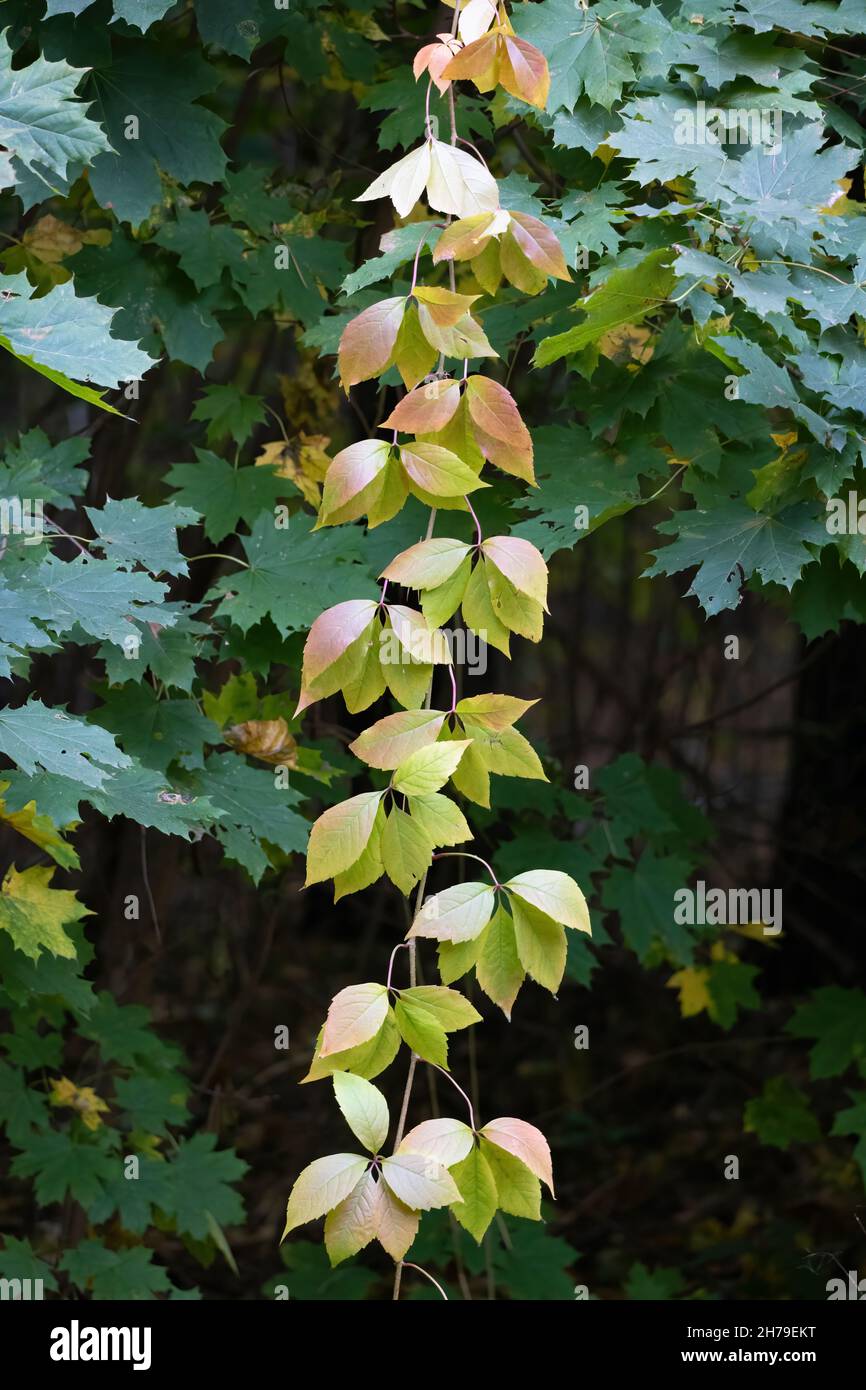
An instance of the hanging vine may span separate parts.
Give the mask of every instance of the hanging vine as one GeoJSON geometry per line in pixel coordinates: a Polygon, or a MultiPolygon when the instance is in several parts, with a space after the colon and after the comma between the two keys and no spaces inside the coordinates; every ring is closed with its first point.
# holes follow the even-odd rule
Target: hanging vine
{"type": "Polygon", "coordinates": [[[289,1196],[284,1234],[322,1215],[327,1255],[335,1266],[377,1239],[395,1262],[394,1298],[399,1297],[403,1264],[425,1210],[447,1207],[479,1243],[497,1212],[539,1220],[542,1184],[554,1193],[550,1149],[541,1131],[523,1119],[502,1116],[482,1123],[468,1094],[449,1072],[447,1035],[482,1022],[480,1013],[453,984],[474,971],[479,987],[508,1017],[527,976],[555,994],[565,969],[567,929],[591,931],[586,901],[576,882],[560,871],[532,867],[501,883],[491,863],[455,847],[472,841],[472,831],[459,805],[443,789],[487,809],[491,774],[545,780],[539,757],[515,725],[534,703],[503,693],[459,698],[452,634],[443,627],[460,616],[467,630],[508,656],[512,635],[540,642],[547,599],[547,566],[533,544],[513,536],[484,534],[470,495],[494,484],[496,469],[534,486],[532,439],[506,384],[469,366],[497,359],[474,306],[494,301],[503,279],[529,296],[570,275],[558,239],[540,219],[501,206],[499,185],[476,148],[458,134],[454,83],[468,79],[483,93],[498,87],[542,110],[550,87],[546,59],[533,45],[515,36],[503,4],[458,0],[451,30],[417,52],[413,73],[428,82],[422,143],[373,181],[358,201],[389,197],[399,218],[408,218],[424,194],[430,209],[445,216],[433,245],[430,277],[421,273],[430,224],[421,225],[409,293],[376,301],[347,324],[339,345],[339,374],[346,391],[395,367],[406,390],[380,427],[392,437],[363,439],[338,453],[325,477],[318,527],[366,520],[371,529],[393,519],[411,494],[430,510],[425,538],[394,557],[382,572],[381,598],[343,601],[318,616],[305,643],[299,711],[340,691],[350,713],[366,710],[387,691],[403,709],[377,720],[352,743],[351,751],[389,782],[327,809],[311,828],[306,886],[333,880],[335,900],[364,890],[385,874],[414,905],[406,940],[394,946],[384,979],[350,985],[332,998],[306,1081],[331,1078],[337,1104],[366,1154],[342,1153],[316,1159],[298,1177],[289,1196]],[[431,1118],[406,1129],[418,1062],[448,1077],[466,1116],[431,1118]],[[410,1051],[407,1077],[388,1155],[391,1119],[385,1098],[372,1081],[396,1059],[402,1041],[410,1051]],[[451,857],[481,864],[485,875],[426,893],[431,866],[451,857]],[[475,529],[472,542],[436,533],[440,512],[469,514],[475,529]],[[419,984],[418,942],[437,942],[440,985],[419,984]],[[450,140],[440,140],[429,112],[432,86],[448,97],[450,140]],[[451,690],[446,709],[431,705],[439,669],[451,690]],[[455,264],[472,274],[475,292],[457,292],[455,264]],[[419,609],[392,600],[393,587],[417,592],[419,609]],[[405,959],[407,983],[395,983],[405,959]]]}

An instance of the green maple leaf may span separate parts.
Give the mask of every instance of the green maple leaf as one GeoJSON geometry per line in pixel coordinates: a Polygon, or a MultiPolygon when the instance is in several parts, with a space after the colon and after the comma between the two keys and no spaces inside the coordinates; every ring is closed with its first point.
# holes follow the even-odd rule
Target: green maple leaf
{"type": "Polygon", "coordinates": [[[28,573],[19,586],[20,599],[31,604],[31,610],[54,636],[61,636],[78,628],[97,640],[111,640],[120,645],[138,630],[133,620],[162,622],[171,615],[163,612],[162,601],[167,587],[143,573],[121,569],[111,560],[103,560],[81,555],[70,561],[63,561],[50,553],[34,572],[28,573]]]}
{"type": "Polygon", "coordinates": [[[138,1155],[139,1168],[135,1179],[127,1178],[121,1170],[108,1182],[104,1184],[103,1189],[90,1205],[88,1213],[91,1222],[99,1224],[109,1220],[116,1212],[124,1230],[136,1234],[144,1233],[153,1222],[153,1208],[157,1207],[162,1211],[168,1210],[171,1198],[171,1175],[168,1163],[138,1155]]]}
{"type": "Polygon", "coordinates": [[[126,1079],[118,1078],[115,1082],[115,1101],[131,1122],[130,1128],[153,1134],[164,1135],[168,1133],[168,1126],[184,1126],[188,1119],[186,1098],[189,1088],[183,1077],[177,1073],[168,1072],[154,1076],[135,1074],[126,1079]]]}
{"type": "Polygon", "coordinates": [[[56,827],[65,826],[80,819],[79,806],[84,798],[109,820],[122,815],[144,827],[150,827],[188,839],[193,830],[201,831],[219,815],[207,799],[177,787],[159,772],[129,759],[129,766],[113,770],[97,790],[55,773],[27,776],[15,772],[7,774],[10,789],[4,792],[7,810],[17,810],[31,800],[36,800],[41,813],[49,817],[56,827]]]}
{"type": "Polygon", "coordinates": [[[802,0],[738,0],[736,22],[762,33],[776,28],[810,36],[831,34],[861,33],[863,16],[857,0],[842,0],[841,5],[825,3],[806,3],[802,0]]]}
{"type": "Polygon", "coordinates": [[[52,443],[42,429],[35,428],[20,436],[16,443],[7,445],[4,461],[0,467],[0,495],[7,497],[15,496],[39,499],[61,508],[72,507],[74,498],[80,497],[86,485],[88,475],[77,466],[87,460],[90,450],[89,440],[72,438],[52,443]]]}
{"type": "Polygon", "coordinates": [[[160,170],[184,185],[196,182],[213,183],[222,177],[227,159],[219,142],[226,124],[215,114],[197,103],[198,98],[213,91],[220,81],[218,71],[193,53],[173,54],[149,40],[118,46],[119,59],[109,67],[97,69],[91,78],[112,146],[117,153],[99,155],[91,164],[90,184],[100,205],[112,208],[120,219],[137,225],[147,218],[161,196],[160,170]],[[136,116],[138,123],[137,139],[128,137],[127,117],[136,116]]]}
{"type": "Polygon", "coordinates": [[[108,247],[86,247],[75,256],[75,282],[80,293],[92,293],[100,302],[117,308],[114,326],[117,333],[142,342],[156,353],[163,342],[170,359],[185,362],[201,371],[207,368],[215,346],[225,335],[214,314],[214,310],[229,308],[234,302],[232,294],[217,284],[199,292],[168,256],[153,255],[151,250],[116,230],[108,247]]]}
{"type": "Polygon", "coordinates": [[[817,1120],[810,1108],[807,1096],[784,1075],[766,1081],[761,1095],[748,1101],[744,1109],[744,1131],[756,1134],[762,1143],[785,1150],[794,1142],[814,1142],[820,1139],[821,1131],[817,1120]]]}
{"type": "Polygon", "coordinates": [[[62,1200],[67,1192],[85,1208],[89,1207],[101,1193],[105,1184],[115,1176],[120,1161],[117,1155],[107,1150],[108,1132],[102,1129],[97,1138],[75,1143],[67,1131],[53,1131],[30,1135],[26,1151],[13,1158],[10,1170],[14,1177],[33,1178],[37,1201],[43,1205],[62,1200]]]}
{"type": "Polygon", "coordinates": [[[591,155],[598,146],[606,142],[611,133],[621,128],[620,116],[592,103],[585,97],[580,97],[570,112],[561,107],[552,118],[540,113],[538,119],[545,129],[552,129],[554,144],[569,149],[584,149],[591,155]]]}
{"type": "MultiPolygon", "coordinates": [[[[0,1063],[0,1125],[5,1126],[8,1140],[18,1148],[26,1148],[32,1131],[47,1128],[49,1124],[49,1112],[44,1096],[28,1086],[22,1070],[0,1063]]],[[[2,1269],[2,1257],[0,1257],[0,1269],[2,1269]]]]}
{"type": "MultiPolygon", "coordinates": [[[[145,31],[154,23],[163,17],[175,0],[113,0],[114,17],[145,31]]],[[[96,0],[46,0],[46,17],[64,14],[71,14],[77,17],[91,6],[96,0]]]]}
{"type": "Polygon", "coordinates": [[[107,732],[76,716],[71,716],[56,708],[50,709],[35,699],[18,708],[0,710],[0,750],[28,774],[39,768],[49,774],[58,774],[91,788],[100,788],[105,781],[110,769],[129,767],[132,761],[120,750],[107,732]]]}
{"type": "Polygon", "coordinates": [[[281,310],[306,325],[316,323],[328,301],[318,286],[336,288],[345,274],[346,254],[342,243],[317,237],[285,235],[278,241],[258,246],[247,254],[242,265],[234,274],[235,288],[247,308],[254,316],[266,309],[275,314],[281,310]]]}
{"type": "Polygon", "coordinates": [[[630,1269],[625,1288],[626,1297],[631,1300],[648,1301],[666,1301],[675,1299],[682,1293],[685,1286],[683,1278],[678,1270],[670,1268],[656,1268],[651,1270],[640,1262],[636,1262],[630,1269]]]}
{"type": "Polygon", "coordinates": [[[136,1246],[120,1251],[110,1250],[99,1240],[85,1240],[75,1248],[64,1252],[59,1266],[68,1273],[71,1280],[80,1290],[91,1292],[95,1301],[140,1301],[152,1299],[155,1295],[172,1288],[165,1268],[153,1264],[153,1251],[143,1246],[136,1246]]]}
{"type": "Polygon", "coordinates": [[[45,1290],[56,1292],[58,1288],[57,1281],[50,1266],[37,1255],[28,1239],[19,1240],[7,1234],[4,1238],[4,1245],[0,1253],[0,1276],[9,1279],[20,1279],[41,1280],[45,1290]]]}
{"type": "Polygon", "coordinates": [[[5,34],[0,34],[0,140],[7,152],[7,172],[1,181],[15,183],[14,166],[8,164],[8,157],[13,156],[25,168],[38,173],[45,185],[43,197],[54,191],[49,175],[54,174],[64,179],[70,164],[89,163],[99,153],[111,150],[111,144],[99,124],[88,116],[88,102],[77,98],[76,90],[88,69],[71,67],[64,59],[52,63],[40,54],[28,67],[12,70],[14,55],[5,34]]]}
{"type": "Polygon", "coordinates": [[[604,907],[619,912],[623,937],[644,963],[655,940],[663,942],[672,959],[679,963],[690,964],[693,958],[694,942],[689,930],[674,920],[674,893],[688,881],[689,863],[677,856],[660,856],[647,847],[633,865],[616,864],[604,885],[602,900],[604,907]]]}
{"type": "Polygon", "coordinates": [[[509,528],[512,534],[530,542],[547,558],[561,549],[570,548],[610,518],[623,514],[641,502],[639,477],[646,467],[640,451],[625,450],[614,457],[578,425],[564,426],[544,426],[534,433],[536,474],[539,488],[516,499],[511,505],[522,513],[531,512],[536,515],[509,528]],[[589,525],[584,529],[576,526],[578,505],[587,506],[589,525]],[[575,478],[575,450],[580,454],[579,478],[575,478]]]}
{"type": "Polygon", "coordinates": [[[272,773],[246,764],[234,753],[210,755],[203,771],[196,774],[193,783],[195,788],[216,811],[215,821],[210,830],[221,843],[227,855],[243,865],[257,884],[271,863],[263,847],[265,843],[277,846],[284,853],[305,853],[309,834],[309,822],[292,808],[301,800],[300,794],[292,788],[277,788],[272,773]]]}
{"type": "Polygon", "coordinates": [[[600,3],[577,7],[569,0],[545,0],[544,5],[522,8],[513,16],[518,34],[538,47],[548,59],[551,81],[547,111],[554,112],[562,106],[570,111],[583,93],[591,100],[608,109],[619,99],[624,84],[635,79],[635,69],[632,56],[646,46],[648,39],[640,30],[647,13],[627,0],[620,4],[605,0],[600,3]]]}
{"type": "Polygon", "coordinates": [[[810,999],[798,1007],[786,1027],[786,1031],[796,1037],[815,1039],[810,1054],[810,1067],[812,1078],[819,1079],[841,1075],[850,1065],[856,1065],[862,1075],[866,1076],[866,994],[860,989],[848,989],[837,986],[826,986],[814,991],[810,999]]]}
{"type": "Polygon", "coordinates": [[[273,225],[288,222],[297,210],[295,203],[288,196],[269,189],[267,172],[260,167],[246,165],[237,171],[228,170],[224,178],[225,193],[222,200],[226,213],[233,222],[240,223],[261,237],[270,237],[273,233],[273,225]]]}
{"type": "Polygon", "coordinates": [[[726,1030],[731,1028],[736,1021],[741,1010],[760,1007],[761,1001],[753,982],[759,972],[758,968],[738,961],[720,961],[710,963],[707,987],[712,1002],[709,1011],[714,1021],[726,1030]]]}
{"type": "Polygon", "coordinates": [[[858,1141],[855,1146],[853,1155],[859,1166],[866,1184],[866,1092],[848,1092],[852,1104],[850,1108],[837,1113],[830,1133],[835,1136],[856,1135],[858,1141]]]}
{"type": "Polygon", "coordinates": [[[223,597],[217,614],[245,631],[268,615],[282,636],[308,628],[323,609],[350,598],[372,597],[376,588],[358,563],[362,554],[361,533],[354,529],[347,534],[324,530],[313,533],[307,517],[295,516],[289,528],[277,528],[274,518],[265,514],[255,518],[250,536],[242,539],[249,568],[220,579],[207,597],[223,597]],[[311,572],[316,574],[316,586],[309,585],[311,572]]]}
{"type": "Polygon", "coordinates": [[[5,580],[0,579],[0,629],[3,635],[0,639],[0,677],[8,677],[12,671],[12,662],[21,662],[23,653],[29,649],[51,648],[54,644],[51,637],[35,625],[30,617],[23,611],[20,592],[7,586],[5,580]]]}
{"type": "Polygon", "coordinates": [[[158,1071],[167,1067],[176,1068],[182,1060],[180,1050],[162,1040],[152,1031],[150,1010],[140,1005],[119,1005],[108,992],[101,992],[85,1023],[80,1024],[82,1035],[98,1044],[103,1061],[115,1061],[122,1066],[138,1069],[144,1067],[158,1071]]]}
{"type": "Polygon", "coordinates": [[[287,484],[268,466],[250,466],[234,469],[227,461],[206,450],[196,448],[197,463],[175,463],[166,478],[177,490],[177,500],[193,508],[203,516],[205,533],[215,543],[221,542],[237,525],[240,519],[252,525],[263,512],[271,510],[277,499],[285,495],[287,484]]]}
{"type": "Polygon", "coordinates": [[[507,1248],[497,1244],[493,1258],[498,1280],[504,1284],[513,1298],[530,1301],[573,1300],[575,1279],[569,1269],[579,1257],[578,1252],[563,1239],[551,1235],[543,1224],[505,1218],[509,1239],[507,1248]]]}
{"type": "Polygon", "coordinates": [[[212,1222],[225,1227],[242,1221],[244,1212],[242,1199],[232,1186],[247,1171],[248,1165],[231,1150],[216,1151],[217,1136],[209,1133],[200,1133],[187,1140],[182,1140],[170,1165],[171,1193],[167,1210],[174,1216],[180,1232],[202,1240],[212,1234],[212,1222]]]}
{"type": "Polygon", "coordinates": [[[826,138],[822,122],[816,121],[785,133],[779,151],[769,158],[765,148],[755,145],[740,159],[727,161],[721,180],[727,203],[735,214],[746,215],[760,225],[763,233],[780,223],[795,222],[801,230],[817,230],[821,224],[817,210],[826,204],[836,189],[837,181],[856,165],[859,157],[856,151],[844,145],[836,145],[820,153],[826,138]]]}
{"type": "Polygon", "coordinates": [[[238,446],[242,446],[250,436],[255,425],[265,420],[266,416],[262,397],[247,395],[230,385],[214,385],[206,387],[203,397],[196,401],[192,413],[192,419],[207,422],[206,438],[209,444],[217,443],[230,435],[238,446]]]}
{"type": "Polygon", "coordinates": [[[159,699],[150,684],[137,684],[103,691],[104,704],[91,714],[93,722],[110,731],[127,752],[141,765],[163,773],[176,759],[188,768],[202,765],[204,744],[221,742],[221,734],[213,722],[201,714],[194,699],[159,699]]]}
{"type": "Polygon", "coordinates": [[[739,605],[741,586],[755,573],[766,583],[777,583],[790,591],[813,556],[807,545],[821,546],[827,543],[827,531],[815,504],[797,504],[772,517],[756,513],[743,502],[733,501],[718,505],[713,511],[699,509],[679,514],[659,525],[658,530],[677,537],[671,544],[653,553],[657,558],[646,574],[674,574],[685,568],[699,567],[686,594],[696,596],[708,616],[739,605]]]}
{"type": "Polygon", "coordinates": [[[218,283],[224,269],[229,269],[233,274],[242,268],[245,245],[242,236],[231,227],[212,223],[206,212],[179,205],[176,210],[176,221],[164,223],[154,238],[155,242],[179,256],[181,269],[187,274],[199,290],[218,283]]]}
{"type": "Polygon", "coordinates": [[[102,508],[84,508],[106,554],[115,564],[128,566],[139,563],[145,566],[155,575],[165,572],[174,575],[186,575],[187,565],[177,548],[177,528],[196,524],[200,517],[196,511],[170,503],[155,507],[146,507],[136,498],[117,500],[108,498],[102,508]]]}
{"type": "Polygon", "coordinates": [[[134,343],[110,335],[114,312],[93,299],[77,298],[70,282],[57,285],[38,299],[32,298],[32,288],[25,273],[12,276],[0,276],[0,293],[3,297],[0,345],[21,361],[73,395],[108,410],[99,393],[78,382],[92,382],[104,387],[117,387],[123,382],[138,380],[154,365],[153,360],[134,343]]]}
{"type": "Polygon", "coordinates": [[[196,677],[195,660],[208,654],[208,641],[215,635],[208,624],[190,617],[195,610],[194,604],[163,604],[162,613],[168,624],[145,623],[138,630],[138,644],[124,648],[109,643],[102,645],[99,654],[106,662],[106,677],[109,684],[123,684],[131,680],[142,680],[149,670],[166,686],[190,692],[196,677]]]}
{"type": "Polygon", "coordinates": [[[562,217],[571,223],[571,228],[579,245],[589,251],[601,253],[617,251],[623,238],[612,228],[614,223],[623,221],[627,214],[619,205],[625,196],[617,185],[606,185],[599,188],[580,193],[562,204],[562,217]]]}
{"type": "Polygon", "coordinates": [[[0,890],[0,930],[7,931],[17,949],[36,961],[43,950],[68,959],[76,956],[75,945],[64,929],[69,924],[79,921],[89,911],[77,899],[74,892],[49,887],[54,868],[33,866],[20,873],[12,866],[7,872],[0,890]]]}
{"type": "Polygon", "coordinates": [[[729,335],[722,335],[707,340],[706,346],[724,361],[736,363],[746,368],[746,373],[739,377],[737,384],[738,399],[745,402],[788,409],[808,427],[817,440],[837,448],[841,446],[842,433],[801,401],[787,369],[774,362],[758,345],[750,340],[729,335]]]}
{"type": "Polygon", "coordinates": [[[43,952],[35,962],[15,948],[9,935],[0,931],[0,973],[2,977],[4,995],[17,1006],[28,1008],[32,1006],[35,999],[54,998],[79,1016],[85,1016],[94,1004],[93,988],[81,973],[94,953],[85,938],[81,924],[69,924],[68,929],[76,944],[76,959],[68,959],[43,952]]]}
{"type": "Polygon", "coordinates": [[[284,30],[287,15],[283,9],[275,7],[271,0],[221,0],[216,6],[209,0],[196,0],[196,21],[199,32],[204,43],[248,60],[255,49],[284,30]]]}

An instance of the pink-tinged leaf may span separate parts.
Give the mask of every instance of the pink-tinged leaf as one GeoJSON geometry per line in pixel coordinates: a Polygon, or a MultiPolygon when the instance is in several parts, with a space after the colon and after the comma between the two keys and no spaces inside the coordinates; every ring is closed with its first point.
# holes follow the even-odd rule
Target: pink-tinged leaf
{"type": "Polygon", "coordinates": [[[305,887],[343,873],[354,865],[364,851],[371,837],[380,803],[385,792],[362,793],[327,809],[312,826],[307,851],[307,871],[305,887]]]}
{"type": "Polygon", "coordinates": [[[422,1122],[406,1134],[397,1150],[397,1154],[414,1153],[432,1159],[445,1167],[449,1167],[465,1158],[472,1148],[474,1140],[473,1132],[467,1124],[454,1118],[440,1118],[422,1122]]]}
{"type": "Polygon", "coordinates": [[[381,577],[420,591],[438,587],[449,579],[457,570],[472,547],[465,542],[443,537],[420,542],[395,557],[384,571],[381,577]]]}
{"type": "Polygon", "coordinates": [[[383,422],[381,428],[390,428],[403,433],[422,434],[436,433],[447,425],[458,408],[460,400],[460,388],[458,382],[445,378],[421,385],[406,395],[383,422]]]}
{"type": "Polygon", "coordinates": [[[353,384],[381,374],[389,364],[406,307],[405,297],[394,297],[377,302],[351,320],[341,336],[338,352],[339,371],[342,385],[347,390],[353,384]]]}
{"type": "Polygon", "coordinates": [[[433,251],[434,264],[453,259],[461,260],[474,258],[482,252],[492,236],[498,234],[510,221],[510,215],[499,210],[475,215],[455,221],[445,228],[433,251]]]}
{"type": "Polygon", "coordinates": [[[475,375],[468,379],[466,388],[470,417],[485,433],[495,438],[532,453],[532,441],[512,395],[505,387],[488,377],[475,375]]]}
{"type": "Polygon", "coordinates": [[[432,629],[422,614],[403,605],[389,604],[387,609],[390,625],[403,651],[411,661],[424,664],[450,664],[451,658],[446,635],[439,629],[432,629]]]}
{"type": "Polygon", "coordinates": [[[390,446],[387,442],[375,439],[358,441],[337,454],[328,468],[324,483],[321,510],[322,519],[340,511],[381,474],[387,464],[390,453],[390,446]]]}
{"type": "Polygon", "coordinates": [[[384,1159],[382,1165],[382,1176],[395,1196],[413,1211],[441,1208],[461,1199],[461,1194],[446,1168],[432,1159],[413,1153],[401,1153],[392,1157],[384,1159]]]}
{"type": "Polygon", "coordinates": [[[454,326],[467,314],[479,296],[462,294],[440,286],[417,286],[413,293],[414,299],[426,309],[430,319],[440,327],[454,326]]]}
{"type": "Polygon", "coordinates": [[[302,684],[304,688],[295,714],[313,702],[314,698],[307,695],[306,690],[335,663],[372,622],[377,610],[377,604],[371,600],[349,600],[326,610],[316,619],[311,628],[304,647],[302,684]]]}
{"type": "Polygon", "coordinates": [[[351,751],[370,766],[385,770],[394,770],[407,757],[418,749],[435,742],[446,718],[446,712],[431,710],[408,710],[386,716],[364,731],[350,746],[351,751]]]}
{"type": "Polygon", "coordinates": [[[427,898],[416,916],[408,934],[410,938],[421,937],[454,942],[469,941],[480,935],[490,918],[496,903],[495,892],[491,886],[477,881],[455,885],[434,896],[427,898]]]}
{"type": "Polygon", "coordinates": [[[512,893],[564,926],[591,933],[590,916],[584,895],[574,880],[567,874],[554,870],[531,870],[515,876],[505,886],[512,893]]]}
{"type": "Polygon", "coordinates": [[[287,1204],[286,1223],[282,1238],[298,1226],[326,1214],[346,1198],[355,1188],[366,1170],[369,1160],[362,1156],[351,1154],[335,1154],[315,1161],[302,1171],[295,1183],[287,1204]]]}
{"type": "Polygon", "coordinates": [[[537,269],[554,278],[570,281],[571,276],[567,267],[562,249],[554,233],[538,219],[526,213],[511,213],[510,232],[521,251],[537,269]]]}
{"type": "Polygon", "coordinates": [[[418,51],[413,62],[413,72],[416,82],[423,72],[427,71],[440,93],[444,94],[450,85],[450,80],[442,76],[443,71],[450,61],[453,53],[458,47],[449,35],[441,36],[438,43],[426,45],[418,51]],[[454,44],[453,50],[450,45],[454,44]]]}
{"type": "Polygon", "coordinates": [[[347,987],[341,991],[332,999],[323,1031],[319,1055],[323,1057],[355,1047],[373,1038],[384,1024],[388,1011],[388,993],[384,985],[371,982],[347,987]]]}
{"type": "Polygon", "coordinates": [[[396,1261],[402,1260],[410,1248],[417,1234],[420,1219],[418,1213],[410,1209],[393,1194],[381,1179],[377,1184],[377,1239],[387,1253],[396,1261]]]}
{"type": "Polygon", "coordinates": [[[504,472],[520,478],[533,486],[537,486],[532,459],[531,445],[528,452],[487,434],[478,425],[474,425],[474,435],[478,446],[487,460],[504,472]]]}
{"type": "Polygon", "coordinates": [[[485,555],[517,590],[541,604],[546,611],[547,586],[548,574],[546,565],[540,553],[531,543],[513,536],[496,536],[483,541],[482,550],[485,555]]]}
{"type": "Polygon", "coordinates": [[[325,1221],[324,1242],[332,1268],[362,1250],[376,1237],[378,1226],[378,1185],[370,1171],[363,1175],[353,1191],[328,1213],[325,1221]]]}
{"type": "Polygon", "coordinates": [[[504,35],[502,56],[500,61],[499,78],[500,85],[511,94],[541,110],[545,108],[549,92],[550,78],[547,60],[541,52],[531,44],[513,35],[504,35]]]}
{"type": "Polygon", "coordinates": [[[501,1117],[486,1124],[480,1132],[490,1141],[524,1163],[532,1173],[547,1185],[552,1195],[554,1193],[551,1155],[548,1143],[541,1131],[524,1121],[510,1117],[501,1117]]]}
{"type": "Polygon", "coordinates": [[[511,394],[500,384],[486,377],[474,376],[467,382],[467,401],[478,444],[487,458],[504,471],[520,477],[534,485],[533,450],[531,437],[521,417],[511,394]]]}

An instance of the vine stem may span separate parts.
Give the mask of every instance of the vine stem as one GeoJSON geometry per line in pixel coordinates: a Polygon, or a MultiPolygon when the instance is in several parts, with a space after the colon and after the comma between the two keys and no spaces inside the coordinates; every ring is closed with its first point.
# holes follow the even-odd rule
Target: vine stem
{"type": "Polygon", "coordinates": [[[416,1264],[409,1262],[405,1262],[404,1267],[413,1269],[425,1276],[437,1289],[445,1301],[448,1301],[447,1295],[442,1287],[432,1275],[421,1267],[416,1264]]]}
{"type": "Polygon", "coordinates": [[[476,544],[480,546],[483,539],[482,529],[478,518],[473,506],[468,496],[463,497],[474,522],[476,533],[476,544]]]}
{"type": "Polygon", "coordinates": [[[386,983],[386,989],[390,989],[394,962],[397,952],[401,949],[405,949],[409,948],[410,943],[406,942],[399,942],[394,948],[390,957],[386,983]]]}
{"type": "Polygon", "coordinates": [[[482,863],[490,875],[493,887],[498,889],[502,886],[498,881],[495,873],[491,865],[485,860],[479,856],[468,852],[456,851],[443,851],[434,853],[432,857],[434,861],[446,857],[470,858],[482,863]]]}
{"type": "Polygon", "coordinates": [[[474,1133],[476,1128],[473,1104],[469,1096],[460,1086],[452,1076],[439,1065],[432,1062],[428,1064],[444,1075],[451,1083],[464,1099],[468,1107],[471,1127],[474,1133]]]}
{"type": "MultiPolygon", "coordinates": [[[[410,1058],[409,1068],[393,1147],[396,1152],[403,1138],[418,1059],[417,1054],[413,1051],[410,1058]]],[[[407,943],[409,952],[409,967],[410,987],[415,987],[417,976],[416,943],[414,939],[407,943]]],[[[399,1300],[403,1261],[398,1261],[396,1265],[392,1301],[399,1300]]],[[[419,882],[414,912],[416,916],[423,903],[426,889],[427,872],[419,882]]],[[[432,538],[436,517],[436,508],[430,510],[425,540],[432,538]]],[[[430,708],[433,684],[432,677],[424,701],[424,708],[430,708]]],[[[458,8],[461,0],[457,0],[458,8]]]]}

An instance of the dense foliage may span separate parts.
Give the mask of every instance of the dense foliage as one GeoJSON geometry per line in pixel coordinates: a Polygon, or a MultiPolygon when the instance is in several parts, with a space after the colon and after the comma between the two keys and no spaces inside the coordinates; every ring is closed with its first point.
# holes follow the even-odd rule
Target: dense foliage
{"type": "MultiPolygon", "coordinates": [[[[729,737],[705,755],[693,746],[718,709],[766,709],[762,739],[787,715],[776,689],[832,662],[866,615],[866,558],[856,489],[862,485],[866,238],[861,0],[577,1],[319,4],[314,0],[4,0],[0,13],[0,343],[5,351],[0,554],[0,809],[4,850],[0,918],[0,1119],[8,1146],[0,1276],[39,1278],[66,1297],[403,1296],[630,1297],[815,1295],[795,1259],[827,1244],[823,1222],[767,1216],[758,1197],[732,1197],[730,1155],[769,1153],[764,1203],[779,1149],[806,1187],[819,1167],[848,1227],[866,1171],[866,1006],[847,941],[834,939],[800,883],[805,958],[786,876],[785,977],[769,917],[683,919],[675,896],[692,881],[767,882],[788,863],[780,782],[812,792],[804,748],[737,765],[729,737]],[[702,1115],[704,1188],[682,1198],[689,1237],[591,1232],[586,1274],[584,1224],[649,1147],[653,1182],[685,1162],[689,1143],[625,1112],[592,1112],[594,1093],[692,1046],[708,1049],[667,1095],[692,1117],[714,1048],[745,1047],[747,1088],[728,1095],[723,1062],[702,1115]],[[749,810],[766,817],[778,854],[736,839],[749,810]],[[742,641],[767,656],[735,690],[726,667],[742,641]],[[256,1095],[255,1075],[318,1085],[256,1095]],[[769,1242],[763,1269],[747,1244],[760,1223],[769,1242]],[[439,1285],[401,1279],[403,1257],[439,1285]],[[346,1153],[344,1119],[366,1154],[346,1153]]],[[[828,872],[830,910],[847,909],[858,822],[840,766],[833,774],[844,882],[828,872]]],[[[844,688],[840,709],[855,733],[862,697],[844,688]]]]}

